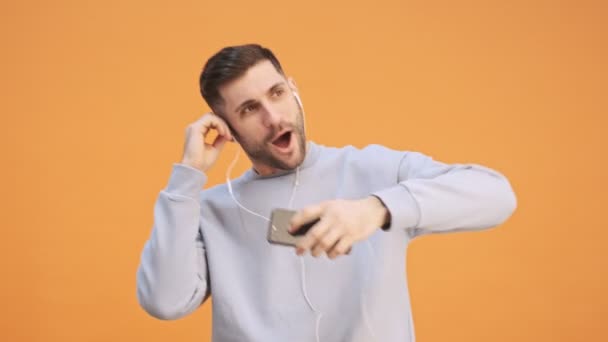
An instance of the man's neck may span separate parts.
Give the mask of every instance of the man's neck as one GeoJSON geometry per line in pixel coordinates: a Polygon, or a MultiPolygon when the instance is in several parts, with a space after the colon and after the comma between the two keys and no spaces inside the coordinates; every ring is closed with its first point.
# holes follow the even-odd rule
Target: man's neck
{"type": "Polygon", "coordinates": [[[292,171],[303,164],[306,158],[308,151],[308,144],[307,141],[304,145],[304,150],[302,159],[296,167],[292,169],[286,169],[276,168],[263,163],[257,162],[252,161],[252,168],[255,173],[263,177],[273,175],[277,173],[287,172],[288,171],[292,171]]]}

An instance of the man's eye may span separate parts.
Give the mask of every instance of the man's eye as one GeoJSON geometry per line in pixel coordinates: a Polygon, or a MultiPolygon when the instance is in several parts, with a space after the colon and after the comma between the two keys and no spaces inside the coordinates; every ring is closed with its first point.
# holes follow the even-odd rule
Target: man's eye
{"type": "Polygon", "coordinates": [[[243,108],[242,113],[248,113],[254,111],[256,109],[256,105],[254,104],[250,105],[249,105],[243,108]]]}
{"type": "Polygon", "coordinates": [[[282,89],[277,89],[274,91],[274,95],[278,97],[279,96],[281,96],[284,92],[284,90],[282,89]]]}

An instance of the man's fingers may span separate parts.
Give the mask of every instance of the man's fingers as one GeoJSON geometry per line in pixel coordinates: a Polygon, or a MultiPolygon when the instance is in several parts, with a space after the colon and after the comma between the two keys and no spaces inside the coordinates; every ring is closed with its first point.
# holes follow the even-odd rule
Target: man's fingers
{"type": "Polygon", "coordinates": [[[313,205],[315,206],[310,206],[303,209],[294,214],[290,221],[290,227],[291,225],[290,232],[292,233],[296,231],[303,225],[316,219],[320,217],[323,212],[323,205],[313,205]]]}
{"type": "Polygon", "coordinates": [[[309,250],[321,239],[325,236],[328,231],[330,227],[328,220],[321,220],[313,226],[296,245],[296,252],[300,255],[309,250]]]}
{"type": "Polygon", "coordinates": [[[225,137],[230,140],[232,140],[231,134],[227,124],[223,119],[216,115],[211,113],[206,114],[198,120],[198,124],[199,124],[201,128],[201,132],[205,137],[211,128],[217,130],[218,134],[225,137]]]}
{"type": "Polygon", "coordinates": [[[341,239],[338,242],[328,253],[328,258],[333,259],[340,255],[349,254],[353,243],[351,239],[345,236],[341,239]]]}
{"type": "Polygon", "coordinates": [[[341,229],[332,228],[328,230],[328,231],[312,248],[311,254],[316,257],[320,256],[323,252],[328,253],[341,237],[342,233],[341,229]]]}
{"type": "Polygon", "coordinates": [[[218,134],[225,137],[229,139],[231,139],[230,131],[229,130],[225,123],[224,123],[220,121],[215,118],[214,118],[204,123],[204,127],[201,132],[205,135],[210,131],[208,130],[213,129],[217,130],[218,134]]]}
{"type": "Polygon", "coordinates": [[[215,149],[220,150],[221,150],[227,141],[230,141],[230,139],[224,136],[220,135],[218,135],[213,142],[212,145],[215,149]]]}

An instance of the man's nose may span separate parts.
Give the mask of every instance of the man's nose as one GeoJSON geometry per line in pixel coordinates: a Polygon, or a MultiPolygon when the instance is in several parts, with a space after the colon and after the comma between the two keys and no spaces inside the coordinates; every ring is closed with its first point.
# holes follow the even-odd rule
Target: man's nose
{"type": "Polygon", "coordinates": [[[267,102],[263,104],[264,110],[264,125],[268,127],[275,126],[279,124],[282,120],[282,116],[280,108],[275,104],[268,102],[267,102]]]}

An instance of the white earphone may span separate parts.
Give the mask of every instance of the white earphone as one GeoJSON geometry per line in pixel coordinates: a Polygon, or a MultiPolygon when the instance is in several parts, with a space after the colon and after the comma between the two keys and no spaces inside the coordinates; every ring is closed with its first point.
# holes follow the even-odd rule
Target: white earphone
{"type": "Polygon", "coordinates": [[[303,107],[302,102],[297,92],[293,91],[292,92],[293,94],[300,107],[304,108],[303,107]]]}

